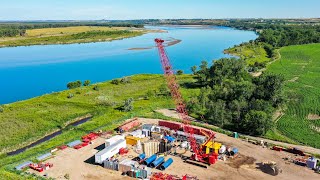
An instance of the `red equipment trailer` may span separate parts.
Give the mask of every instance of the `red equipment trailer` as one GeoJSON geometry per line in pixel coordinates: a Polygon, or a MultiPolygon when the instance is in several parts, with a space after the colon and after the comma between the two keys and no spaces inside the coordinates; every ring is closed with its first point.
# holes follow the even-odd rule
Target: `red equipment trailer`
{"type": "MultiPolygon", "coordinates": [[[[217,159],[217,154],[213,153],[211,154],[207,154],[202,151],[201,147],[199,147],[194,136],[194,128],[191,127],[190,123],[191,121],[188,115],[188,113],[186,109],[186,106],[184,102],[181,94],[179,90],[179,86],[176,81],[176,77],[175,75],[169,59],[166,52],[163,44],[165,40],[159,39],[155,39],[155,42],[159,53],[160,59],[164,73],[164,76],[166,79],[169,90],[170,88],[171,95],[175,103],[176,107],[176,109],[179,115],[183,122],[183,131],[185,132],[192,149],[193,153],[190,160],[205,163],[210,165],[215,163],[217,159]]],[[[215,134],[211,131],[209,131],[209,136],[213,139],[215,134]]],[[[212,139],[209,138],[206,143],[212,139]]],[[[195,163],[193,162],[189,162],[193,164],[195,163]]]]}

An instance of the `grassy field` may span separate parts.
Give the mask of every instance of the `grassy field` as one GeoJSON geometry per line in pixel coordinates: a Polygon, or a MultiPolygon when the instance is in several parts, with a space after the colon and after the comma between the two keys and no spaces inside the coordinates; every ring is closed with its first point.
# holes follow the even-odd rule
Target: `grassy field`
{"type": "Polygon", "coordinates": [[[266,136],[273,139],[278,138],[279,133],[295,141],[315,147],[320,148],[320,77],[320,44],[310,44],[312,45],[291,46],[282,48],[280,52],[281,54],[281,59],[269,65],[267,71],[275,73],[283,74],[286,80],[285,87],[285,92],[288,98],[287,108],[283,111],[284,115],[276,122],[277,133],[273,133],[269,132],[266,136]]]}
{"type": "MultiPolygon", "coordinates": [[[[25,159],[31,159],[40,154],[44,153],[57,146],[78,139],[83,135],[91,131],[99,129],[108,130],[116,128],[123,120],[137,116],[168,119],[152,111],[161,108],[173,108],[174,106],[171,96],[162,96],[159,89],[165,82],[163,75],[136,75],[131,77],[131,83],[115,85],[110,82],[95,84],[99,87],[99,91],[93,90],[94,85],[60,92],[6,105],[4,106],[4,110],[0,115],[0,136],[2,140],[0,144],[2,155],[0,153],[0,177],[7,177],[4,179],[19,179],[15,172],[11,172],[14,166],[25,159]],[[93,115],[92,120],[71,129],[64,130],[62,134],[48,141],[15,156],[5,156],[5,152],[21,147],[43,136],[64,126],[68,122],[78,116],[82,116],[89,113],[93,115]],[[124,112],[116,109],[123,104],[123,101],[132,97],[134,100],[134,110],[130,112],[124,112]],[[101,105],[100,99],[107,99],[117,104],[114,107],[105,105],[101,105]],[[71,93],[75,94],[72,99],[66,97],[71,93]]],[[[189,89],[181,88],[183,96],[187,98],[199,92],[199,89],[189,89]]],[[[194,81],[191,75],[182,75],[178,77],[179,83],[194,81]]]]}
{"type": "MultiPolygon", "coordinates": [[[[154,94],[153,92],[158,90],[159,86],[165,83],[162,75],[137,75],[132,77],[132,83],[115,85],[108,82],[98,84],[99,91],[93,90],[93,86],[79,88],[55,93],[38,97],[20,102],[4,105],[4,110],[0,115],[0,137],[3,141],[0,141],[0,152],[6,152],[24,146],[48,133],[52,132],[66,125],[66,123],[77,117],[89,114],[93,114],[94,118],[83,126],[83,131],[89,131],[122,117],[134,116],[140,113],[152,112],[156,108],[172,107],[172,99],[168,97],[150,95],[149,100],[144,99],[147,93],[154,94]],[[100,99],[108,99],[108,101],[114,103],[118,106],[122,104],[124,100],[131,97],[134,98],[134,111],[130,112],[122,112],[110,106],[101,105],[100,99]],[[66,98],[70,93],[74,94],[74,98],[66,98]]],[[[192,77],[188,75],[179,76],[181,81],[191,81],[192,77]]],[[[196,90],[189,89],[188,91],[184,90],[183,92],[187,93],[186,98],[188,94],[196,90]]]]}
{"type": "Polygon", "coordinates": [[[36,45],[59,44],[85,43],[92,42],[108,41],[112,40],[138,36],[148,32],[143,29],[130,28],[122,27],[107,27],[85,26],[78,26],[76,27],[50,28],[36,29],[27,30],[25,36],[0,38],[0,47],[23,46],[36,45]]]}
{"type": "Polygon", "coordinates": [[[247,62],[248,65],[254,65],[256,62],[261,63],[269,62],[270,61],[270,57],[269,59],[268,56],[265,50],[261,44],[259,45],[253,45],[249,43],[245,43],[245,45],[239,45],[232,48],[227,49],[225,52],[226,53],[237,56],[243,59],[247,62]]]}

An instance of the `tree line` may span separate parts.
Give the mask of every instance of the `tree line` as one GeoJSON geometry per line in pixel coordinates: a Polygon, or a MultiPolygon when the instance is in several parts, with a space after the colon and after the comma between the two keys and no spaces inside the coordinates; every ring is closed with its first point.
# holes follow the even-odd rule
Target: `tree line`
{"type": "Polygon", "coordinates": [[[264,135],[273,125],[272,116],[276,109],[285,102],[285,98],[283,94],[283,85],[284,79],[282,76],[273,74],[265,73],[258,77],[251,77],[246,69],[246,65],[244,61],[233,58],[224,58],[213,62],[213,66],[209,67],[207,62],[203,61],[199,67],[193,66],[192,70],[197,80],[194,86],[200,86],[201,90],[199,95],[190,99],[187,104],[188,110],[196,115],[205,117],[207,122],[218,126],[227,129],[240,132],[251,135],[264,135]]]}

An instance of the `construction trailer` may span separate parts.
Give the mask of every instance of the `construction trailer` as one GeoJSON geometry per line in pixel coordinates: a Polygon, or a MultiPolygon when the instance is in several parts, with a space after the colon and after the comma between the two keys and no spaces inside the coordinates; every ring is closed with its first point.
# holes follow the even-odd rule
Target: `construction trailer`
{"type": "Polygon", "coordinates": [[[122,148],[126,148],[126,141],[124,139],[120,139],[115,143],[98,152],[99,153],[95,154],[95,163],[100,164],[102,164],[106,159],[110,158],[119,153],[119,150],[122,148]]]}
{"type": "Polygon", "coordinates": [[[123,140],[126,138],[122,135],[116,135],[110,138],[105,140],[105,147],[107,147],[114,144],[120,140],[122,139],[123,140]]]}

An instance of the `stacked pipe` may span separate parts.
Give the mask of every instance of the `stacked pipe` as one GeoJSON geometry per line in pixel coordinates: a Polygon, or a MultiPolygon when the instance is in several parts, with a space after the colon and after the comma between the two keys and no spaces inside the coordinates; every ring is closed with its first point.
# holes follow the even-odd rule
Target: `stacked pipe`
{"type": "Polygon", "coordinates": [[[171,158],[170,158],[168,160],[163,163],[160,167],[160,170],[164,170],[168,167],[173,163],[173,159],[171,158]]]}
{"type": "Polygon", "coordinates": [[[154,161],[156,160],[157,156],[156,154],[155,154],[151,156],[144,161],[144,165],[148,165],[154,161]]]}
{"type": "Polygon", "coordinates": [[[163,162],[164,162],[164,158],[163,157],[159,157],[157,160],[153,161],[150,165],[150,167],[154,168],[158,166],[163,162]]]}

